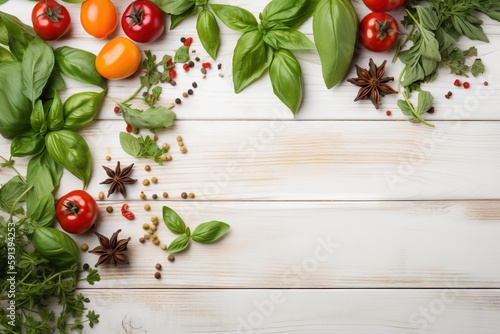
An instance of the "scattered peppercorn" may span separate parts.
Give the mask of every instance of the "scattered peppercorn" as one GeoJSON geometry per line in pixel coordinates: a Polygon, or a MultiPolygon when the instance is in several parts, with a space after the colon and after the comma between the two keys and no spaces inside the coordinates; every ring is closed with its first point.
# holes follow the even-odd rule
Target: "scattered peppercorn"
{"type": "Polygon", "coordinates": [[[181,40],[180,38],[181,43],[183,43],[187,40],[186,39],[185,37],[181,37],[181,40]]]}
{"type": "Polygon", "coordinates": [[[157,225],[152,225],[154,226],[150,226],[150,230],[154,232],[157,230],[157,225]]]}
{"type": "Polygon", "coordinates": [[[147,179],[145,179],[144,178],[143,183],[144,186],[148,186],[150,183],[151,182],[147,179]]]}
{"type": "Polygon", "coordinates": [[[145,238],[144,237],[140,237],[139,240],[140,243],[145,243],[145,238]]]}
{"type": "Polygon", "coordinates": [[[166,244],[161,244],[160,248],[163,250],[167,250],[167,248],[166,244]]]}
{"type": "Polygon", "coordinates": [[[129,124],[126,125],[126,130],[128,133],[132,132],[132,126],[129,124]]]}
{"type": "Polygon", "coordinates": [[[176,86],[176,81],[172,79],[170,82],[170,83],[172,86],[176,86]]]}
{"type": "Polygon", "coordinates": [[[139,134],[140,130],[138,128],[134,128],[132,131],[132,133],[137,134],[135,135],[139,134]]]}
{"type": "Polygon", "coordinates": [[[187,148],[185,146],[181,146],[180,148],[180,152],[183,154],[186,154],[187,152],[187,148]]]}
{"type": "Polygon", "coordinates": [[[89,248],[88,244],[84,243],[80,246],[81,251],[86,252],[89,248]]]}
{"type": "Polygon", "coordinates": [[[160,263],[158,263],[155,265],[155,269],[160,270],[162,269],[162,267],[160,263]]]}
{"type": "Polygon", "coordinates": [[[149,234],[144,234],[144,236],[143,236],[145,240],[149,240],[151,238],[149,234]]]}
{"type": "Polygon", "coordinates": [[[140,195],[140,199],[144,199],[143,200],[147,198],[146,194],[143,192],[141,192],[140,195]]]}
{"type": "Polygon", "coordinates": [[[104,192],[100,191],[98,194],[98,198],[99,200],[103,200],[105,197],[104,192]]]}
{"type": "Polygon", "coordinates": [[[193,95],[193,90],[192,89],[188,89],[187,93],[189,94],[187,95],[193,95]]]}
{"type": "Polygon", "coordinates": [[[151,206],[149,204],[145,204],[144,207],[144,208],[146,211],[150,211],[151,210],[151,206]]]}
{"type": "Polygon", "coordinates": [[[199,59],[201,58],[197,57],[194,59],[198,62],[201,60],[199,59]]]}
{"type": "Polygon", "coordinates": [[[186,63],[184,64],[183,65],[184,72],[185,70],[186,72],[190,70],[190,68],[188,64],[189,63],[186,63]]]}
{"type": "MultiPolygon", "coordinates": [[[[153,237],[153,236],[156,237],[154,234],[154,231],[150,230],[148,231],[149,235],[151,235],[153,237]]],[[[152,239],[156,239],[154,238],[152,238],[152,239]]]]}
{"type": "Polygon", "coordinates": [[[447,99],[450,99],[450,96],[449,95],[445,95],[446,100],[447,99]]]}
{"type": "Polygon", "coordinates": [[[387,110],[386,112],[386,116],[391,116],[392,114],[391,110],[387,110]]]}
{"type": "Polygon", "coordinates": [[[85,263],[83,266],[83,270],[85,270],[85,271],[89,269],[90,267],[88,263],[85,263]]]}
{"type": "Polygon", "coordinates": [[[167,258],[169,262],[174,262],[175,260],[175,256],[173,254],[169,254],[167,258]]]}
{"type": "Polygon", "coordinates": [[[163,192],[162,195],[163,198],[168,198],[168,193],[167,192],[163,192]]]}
{"type": "Polygon", "coordinates": [[[432,114],[436,111],[435,110],[434,107],[432,107],[426,112],[432,114]]]}
{"type": "Polygon", "coordinates": [[[157,240],[158,239],[157,235],[154,234],[154,232],[150,231],[152,241],[153,240],[157,240]]]}
{"type": "Polygon", "coordinates": [[[185,99],[186,98],[188,97],[188,93],[187,92],[183,92],[182,95],[185,99]]]}
{"type": "Polygon", "coordinates": [[[219,73],[218,75],[221,79],[222,77],[223,79],[224,75],[223,73],[219,73]]]}
{"type": "Polygon", "coordinates": [[[151,169],[150,165],[145,165],[144,169],[146,169],[144,170],[149,172],[151,169]]]}
{"type": "Polygon", "coordinates": [[[186,192],[182,192],[181,195],[182,198],[185,199],[189,196],[188,195],[186,192]]]}
{"type": "Polygon", "coordinates": [[[202,68],[208,69],[211,68],[211,63],[209,62],[205,62],[203,63],[202,64],[202,68]]]}
{"type": "Polygon", "coordinates": [[[450,90],[447,94],[448,95],[451,97],[453,94],[450,90]]]}
{"type": "Polygon", "coordinates": [[[195,82],[193,82],[192,85],[192,87],[196,89],[198,86],[199,85],[195,82]]]}
{"type": "Polygon", "coordinates": [[[156,272],[154,276],[156,279],[160,279],[161,277],[161,273],[160,272],[156,272]]]}
{"type": "Polygon", "coordinates": [[[121,110],[119,106],[115,106],[114,109],[114,113],[116,114],[120,113],[121,110]]]}
{"type": "Polygon", "coordinates": [[[191,194],[190,192],[188,196],[190,196],[188,197],[192,199],[195,198],[195,194],[191,192],[191,194]]]}
{"type": "Polygon", "coordinates": [[[460,87],[461,85],[461,81],[458,79],[457,78],[454,82],[454,86],[460,87]]]}
{"type": "Polygon", "coordinates": [[[176,98],[175,101],[176,104],[181,104],[182,102],[180,98],[176,98]]]}
{"type": "Polygon", "coordinates": [[[112,206],[108,206],[106,209],[106,210],[108,213],[112,213],[113,211],[113,207],[112,206]]]}
{"type": "Polygon", "coordinates": [[[222,65],[220,62],[217,66],[217,69],[220,70],[221,70],[222,66],[222,65]]]}
{"type": "Polygon", "coordinates": [[[488,84],[488,81],[484,81],[483,85],[484,83],[484,86],[488,86],[489,82],[488,84]]]}
{"type": "Polygon", "coordinates": [[[167,82],[170,82],[170,80],[176,78],[176,71],[175,69],[171,69],[169,72],[169,77],[167,78],[166,79],[167,82]]]}
{"type": "Polygon", "coordinates": [[[464,89],[468,89],[470,87],[470,83],[468,82],[464,82],[463,85],[464,89]]]}
{"type": "Polygon", "coordinates": [[[167,150],[171,149],[170,148],[170,144],[166,143],[165,142],[162,146],[162,149],[167,150]]]}
{"type": "Polygon", "coordinates": [[[193,40],[193,38],[192,37],[188,37],[184,42],[184,46],[185,46],[189,47],[191,44],[193,40]]]}
{"type": "Polygon", "coordinates": [[[200,68],[202,69],[200,70],[203,75],[206,75],[207,71],[206,68],[202,67],[204,68],[200,68]]]}
{"type": "Polygon", "coordinates": [[[105,157],[106,161],[110,161],[111,160],[111,156],[108,155],[105,157]]]}
{"type": "Polygon", "coordinates": [[[160,240],[157,238],[153,240],[153,244],[156,246],[158,246],[160,244],[160,240]]]}
{"type": "Polygon", "coordinates": [[[153,194],[152,196],[153,200],[157,200],[158,199],[158,195],[157,194],[153,194]]]}
{"type": "Polygon", "coordinates": [[[171,83],[171,82],[173,78],[171,77],[167,77],[165,80],[166,83],[171,83]]]}
{"type": "Polygon", "coordinates": [[[156,184],[158,181],[157,177],[152,177],[151,180],[152,183],[156,184]]]}
{"type": "Polygon", "coordinates": [[[191,59],[188,63],[188,66],[192,68],[193,66],[194,68],[195,64],[191,59]]]}
{"type": "Polygon", "coordinates": [[[143,223],[142,228],[144,229],[142,230],[146,230],[150,229],[150,225],[147,223],[143,223]]]}

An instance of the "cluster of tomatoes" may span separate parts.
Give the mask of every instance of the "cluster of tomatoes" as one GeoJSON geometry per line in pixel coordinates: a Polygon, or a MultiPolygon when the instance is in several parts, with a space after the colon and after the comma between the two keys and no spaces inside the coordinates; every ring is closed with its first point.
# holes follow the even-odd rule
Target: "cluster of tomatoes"
{"type": "MultiPolygon", "coordinates": [[[[159,38],[165,29],[164,13],[159,7],[149,0],[134,0],[125,10],[121,18],[121,28],[130,39],[123,37],[117,37],[109,41],[97,56],[96,61],[96,69],[104,77],[110,79],[121,79],[134,74],[140,64],[141,55],[139,49],[133,41],[141,43],[149,43],[159,38]]],[[[67,9],[53,0],[40,0],[34,7],[32,11],[32,21],[35,32],[42,38],[46,40],[55,40],[61,38],[69,31],[71,24],[71,18],[67,9]]],[[[85,31],[92,36],[99,39],[106,39],[114,33],[118,25],[119,18],[115,5],[109,0],[86,0],[81,4],[80,15],[80,22],[85,31]]]]}
{"type": "Polygon", "coordinates": [[[372,12],[366,15],[360,22],[360,41],[363,46],[372,51],[379,52],[388,51],[396,44],[399,32],[398,24],[392,15],[385,13],[388,11],[396,10],[404,4],[405,0],[363,0],[364,3],[372,12]]]}

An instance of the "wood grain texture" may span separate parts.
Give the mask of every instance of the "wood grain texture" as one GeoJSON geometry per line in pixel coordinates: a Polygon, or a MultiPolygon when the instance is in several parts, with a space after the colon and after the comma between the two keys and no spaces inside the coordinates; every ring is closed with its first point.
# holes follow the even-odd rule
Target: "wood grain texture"
{"type": "Polygon", "coordinates": [[[378,334],[496,334],[500,325],[500,290],[462,290],[452,289],[424,290],[223,290],[162,290],[158,291],[144,290],[82,290],[92,301],[92,308],[109,315],[96,326],[95,331],[101,333],[133,334],[158,333],[200,333],[275,334],[279,333],[378,334]]]}

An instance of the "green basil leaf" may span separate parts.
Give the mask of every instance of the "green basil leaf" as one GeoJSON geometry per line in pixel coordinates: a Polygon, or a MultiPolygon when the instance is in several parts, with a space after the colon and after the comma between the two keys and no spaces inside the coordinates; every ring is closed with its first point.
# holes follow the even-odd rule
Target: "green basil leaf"
{"type": "Polygon", "coordinates": [[[4,62],[17,61],[16,57],[7,49],[3,47],[0,47],[0,62],[4,62]]]}
{"type": "Polygon", "coordinates": [[[258,23],[254,15],[250,12],[242,8],[236,6],[216,4],[210,4],[210,8],[214,11],[215,15],[228,27],[232,29],[237,31],[244,32],[255,30],[258,28],[258,23]]]}
{"type": "Polygon", "coordinates": [[[8,43],[9,49],[19,61],[21,61],[30,41],[35,38],[39,38],[34,31],[33,28],[23,23],[16,17],[12,15],[8,14],[4,12],[0,12],[0,21],[2,21],[2,25],[5,29],[2,37],[4,45],[8,43]],[[5,31],[7,31],[8,38],[5,42],[5,31]]]}
{"type": "Polygon", "coordinates": [[[50,45],[46,42],[39,38],[35,38],[29,43],[24,55],[22,62],[22,70],[23,82],[25,89],[23,92],[34,104],[36,100],[41,94],[51,74],[54,64],[54,54],[50,45]]]}
{"type": "Polygon", "coordinates": [[[30,101],[22,92],[23,91],[21,63],[17,62],[8,62],[4,63],[0,63],[0,108],[1,112],[0,123],[0,134],[6,138],[13,138],[15,135],[23,133],[31,128],[30,119],[32,108],[30,101]]]}
{"type": "Polygon", "coordinates": [[[174,240],[172,242],[167,248],[167,252],[172,253],[178,253],[184,250],[189,246],[190,239],[187,235],[183,235],[178,237],[174,240]]]}
{"type": "Polygon", "coordinates": [[[418,30],[421,32],[420,38],[416,44],[419,48],[421,56],[433,60],[437,61],[441,61],[441,55],[439,51],[439,44],[433,33],[429,30],[423,28],[418,30]]]}
{"type": "Polygon", "coordinates": [[[8,45],[9,41],[8,32],[6,27],[0,15],[0,44],[7,45],[8,45]]]}
{"type": "Polygon", "coordinates": [[[201,243],[211,243],[219,239],[226,234],[230,227],[228,224],[218,221],[211,221],[209,222],[203,223],[197,226],[193,232],[191,238],[195,241],[201,243]]]}
{"type": "Polygon", "coordinates": [[[50,99],[54,98],[54,92],[56,91],[60,91],[66,88],[66,84],[63,78],[59,69],[58,69],[56,65],[53,69],[42,94],[42,99],[50,99]]]}
{"type": "Polygon", "coordinates": [[[218,24],[214,14],[205,8],[199,14],[197,19],[196,28],[199,37],[202,44],[204,48],[213,59],[216,59],[217,54],[220,44],[220,32],[218,24]]]}
{"type": "Polygon", "coordinates": [[[319,2],[319,0],[296,0],[292,1],[288,0],[271,0],[266,6],[261,14],[261,21],[275,22],[279,22],[291,28],[295,28],[301,25],[309,18],[310,18],[319,2]]]}
{"type": "Polygon", "coordinates": [[[74,240],[70,236],[63,232],[49,227],[38,227],[33,231],[32,239],[37,252],[55,266],[61,268],[65,268],[78,263],[79,257],[79,252],[78,247],[74,240]]]}
{"type": "Polygon", "coordinates": [[[259,30],[255,30],[246,32],[239,38],[234,50],[232,63],[233,69],[233,80],[235,92],[237,93],[262,76],[268,68],[270,61],[265,44],[263,40],[263,33],[259,30]]]}
{"type": "Polygon", "coordinates": [[[357,35],[358,24],[358,20],[356,12],[353,7],[350,0],[321,0],[318,4],[314,13],[313,22],[313,31],[315,43],[321,60],[323,78],[328,90],[343,80],[349,69],[353,58],[357,35]]]}
{"type": "Polygon", "coordinates": [[[46,149],[42,153],[30,159],[28,165],[26,178],[28,185],[33,187],[28,194],[27,201],[27,207],[36,206],[38,202],[42,201],[43,197],[47,194],[51,194],[58,187],[63,171],[62,167],[53,160],[48,153],[46,149]]]}
{"type": "Polygon", "coordinates": [[[139,155],[141,151],[141,146],[137,137],[125,132],[120,132],[119,139],[120,137],[120,143],[122,147],[123,150],[130,155],[134,157],[139,157],[139,155]]]}
{"type": "Polygon", "coordinates": [[[159,7],[165,12],[174,15],[179,15],[189,10],[192,5],[196,4],[196,0],[152,0],[150,1],[154,3],[159,7]]]}
{"type": "Polygon", "coordinates": [[[34,131],[30,131],[17,136],[12,140],[10,150],[11,156],[16,157],[23,157],[28,156],[35,155],[39,153],[43,150],[45,144],[43,135],[39,133],[35,133],[34,131]]]}
{"type": "Polygon", "coordinates": [[[59,130],[57,131],[49,132],[45,137],[45,142],[47,151],[53,160],[69,171],[78,178],[83,181],[83,187],[86,188],[90,179],[92,163],[91,158],[91,153],[88,145],[84,138],[75,132],[70,130],[59,130]]]}
{"type": "Polygon", "coordinates": [[[55,216],[55,204],[54,197],[52,193],[48,193],[39,197],[38,201],[34,202],[32,201],[28,201],[27,206],[27,215],[33,223],[37,226],[50,226],[54,220],[55,216]]]}
{"type": "Polygon", "coordinates": [[[168,229],[173,233],[179,235],[184,234],[186,230],[186,226],[184,222],[180,216],[172,209],[164,205],[162,211],[163,219],[168,229]]]}
{"type": "Polygon", "coordinates": [[[436,12],[430,8],[425,7],[421,6],[414,6],[415,9],[421,25],[430,30],[435,30],[438,28],[439,24],[439,20],[438,16],[436,12]]]}
{"type": "Polygon", "coordinates": [[[475,77],[477,77],[479,75],[484,73],[485,71],[485,66],[481,59],[475,59],[473,64],[471,67],[471,74],[475,77]]]}
{"type": "Polygon", "coordinates": [[[190,58],[189,55],[189,47],[182,45],[182,46],[178,48],[174,56],[174,62],[177,63],[184,63],[188,62],[190,58]]]}
{"type": "Polygon", "coordinates": [[[264,41],[275,49],[279,49],[281,48],[289,50],[307,50],[314,49],[315,45],[306,35],[295,29],[287,29],[281,30],[272,30],[267,32],[264,36],[264,41]]]}
{"type": "Polygon", "coordinates": [[[198,10],[198,8],[194,3],[190,8],[181,14],[177,15],[170,15],[170,19],[171,21],[170,26],[170,30],[172,30],[180,23],[186,19],[196,14],[198,10]]]}
{"type": "Polygon", "coordinates": [[[15,214],[19,214],[23,212],[21,205],[25,198],[25,196],[20,197],[27,189],[28,187],[24,181],[18,176],[14,176],[0,188],[0,208],[5,212],[11,212],[14,205],[18,202],[13,212],[15,214]],[[18,201],[19,197],[21,199],[18,201]]]}
{"type": "Polygon", "coordinates": [[[425,73],[422,67],[419,62],[415,61],[410,66],[406,65],[405,64],[404,73],[404,77],[402,83],[404,87],[411,85],[413,83],[424,79],[425,75],[425,73]]]}
{"type": "Polygon", "coordinates": [[[427,91],[420,91],[418,94],[418,100],[417,113],[421,115],[425,113],[432,107],[433,103],[433,99],[434,99],[431,93],[427,91]]]}
{"type": "Polygon", "coordinates": [[[41,132],[42,128],[46,123],[45,122],[45,113],[42,102],[39,99],[35,105],[35,106],[31,114],[30,119],[31,128],[32,128],[34,132],[41,132]]]}
{"type": "Polygon", "coordinates": [[[125,122],[130,125],[134,128],[141,129],[146,129],[153,130],[168,127],[172,125],[176,115],[171,109],[162,106],[154,108],[150,108],[146,110],[142,111],[137,109],[131,108],[128,104],[118,103],[121,109],[125,122]]]}
{"type": "Polygon", "coordinates": [[[106,79],[97,72],[95,65],[96,56],[92,53],[87,51],[66,46],[57,48],[54,52],[57,66],[63,74],[77,81],[98,86],[104,89],[107,85],[106,79]]]}
{"type": "Polygon", "coordinates": [[[302,102],[303,90],[303,81],[301,67],[294,55],[290,51],[283,49],[274,52],[274,57],[269,70],[270,77],[274,93],[292,112],[296,116],[302,102]]]}
{"type": "Polygon", "coordinates": [[[96,115],[99,109],[106,92],[106,90],[99,93],[93,92],[84,92],[73,94],[65,101],[63,106],[64,120],[64,129],[68,129],[73,130],[81,128],[90,123],[96,115]]]}
{"type": "Polygon", "coordinates": [[[453,26],[456,31],[466,36],[472,40],[479,40],[485,42],[489,42],[489,40],[482,28],[471,23],[464,18],[459,16],[453,15],[452,20],[453,26]]]}
{"type": "Polygon", "coordinates": [[[48,112],[47,119],[48,127],[50,131],[59,130],[64,126],[65,122],[63,110],[63,105],[59,95],[57,91],[55,91],[53,101],[52,99],[51,105],[48,112]]]}
{"type": "Polygon", "coordinates": [[[413,114],[410,108],[410,107],[406,101],[402,99],[399,99],[397,102],[398,107],[400,108],[403,114],[407,116],[412,116],[413,118],[413,114]]]}

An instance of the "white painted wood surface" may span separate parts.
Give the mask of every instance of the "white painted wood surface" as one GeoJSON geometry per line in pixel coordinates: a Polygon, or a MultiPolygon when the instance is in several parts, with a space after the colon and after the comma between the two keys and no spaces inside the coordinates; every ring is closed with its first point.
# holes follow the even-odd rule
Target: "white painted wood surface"
{"type": "MultiPolygon", "coordinates": [[[[435,130],[406,122],[396,106],[396,95],[384,98],[381,111],[375,111],[369,101],[353,103],[357,88],[345,82],[329,92],[323,85],[318,57],[315,52],[296,53],[304,69],[305,101],[296,121],[274,95],[267,77],[237,95],[232,92],[231,57],[238,34],[221,25],[222,43],[218,63],[222,64],[223,79],[214,68],[204,80],[198,70],[179,74],[177,87],[165,86],[161,102],[168,105],[195,81],[200,85],[193,95],[174,108],[178,117],[175,127],[159,132],[160,142],[172,143],[173,161],[161,166],[127,156],[119,146],[118,133],[124,129],[124,122],[113,114],[113,103],[106,100],[96,122],[81,132],[92,148],[94,173],[88,191],[95,196],[106,188],[98,183],[106,177],[100,165],[113,166],[118,161],[137,164],[132,175],[140,181],[129,189],[128,201],[137,218],[131,223],[120,216],[119,208],[125,201],[116,196],[102,202],[98,230],[107,236],[121,227],[123,236],[130,236],[130,266],[99,269],[103,280],[94,286],[81,285],[81,291],[93,301],[89,306],[101,314],[99,325],[88,333],[384,333],[498,333],[500,326],[500,242],[500,180],[497,176],[500,165],[500,80],[500,48],[500,25],[486,18],[484,28],[492,43],[461,41],[462,46],[476,45],[488,71],[481,78],[469,78],[471,90],[453,87],[454,76],[442,71],[439,80],[427,86],[436,97],[436,113],[428,118],[436,124],[435,130]],[[153,215],[160,216],[163,204],[178,210],[189,226],[215,219],[229,222],[232,231],[217,244],[205,246],[195,244],[169,264],[165,253],[150,243],[140,245],[141,225],[153,215]],[[150,195],[168,191],[169,199],[139,201],[140,190],[150,195]],[[185,156],[177,152],[175,136],[182,135],[189,152],[185,156]],[[160,183],[144,188],[142,179],[157,176],[160,183]],[[155,263],[163,264],[161,281],[154,278],[155,263]],[[194,200],[179,199],[182,191],[197,193],[194,200]],[[105,212],[107,204],[115,208],[113,215],[105,212]],[[148,213],[142,208],[147,202],[153,208],[148,213]],[[148,173],[142,168],[148,163],[154,169],[148,173]],[[451,100],[443,98],[448,91],[454,92],[451,100]],[[393,110],[393,117],[384,116],[387,109],[393,110]],[[103,158],[108,154],[113,158],[109,163],[103,158]]],[[[195,22],[192,18],[154,43],[140,46],[157,54],[174,53],[181,36],[195,36],[192,48],[202,60],[210,60],[196,37],[195,22]]],[[[78,23],[79,4],[66,4],[73,18],[71,35],[53,45],[73,45],[97,53],[105,42],[88,37],[78,23]]],[[[123,100],[138,87],[138,75],[130,79],[110,83],[109,96],[123,100]]],[[[32,1],[10,0],[0,8],[29,23],[32,1]]],[[[235,4],[258,14],[268,1],[220,1],[216,3],[235,4]]],[[[393,57],[359,50],[355,62],[366,67],[371,56],[378,62],[393,57]]],[[[79,182],[66,172],[58,195],[80,186],[79,182]]],[[[62,96],[93,89],[68,80],[70,88],[62,96]]],[[[174,237],[161,223],[158,234],[162,243],[169,243],[174,237]]],[[[98,244],[91,233],[75,237],[78,243],[98,244]]],[[[397,77],[402,66],[398,62],[388,67],[388,75],[397,77]]],[[[0,139],[0,154],[8,155],[10,142],[0,139]]],[[[368,12],[360,1],[354,3],[360,17],[368,12]]],[[[82,262],[95,263],[96,256],[82,253],[82,262]]],[[[120,14],[130,1],[114,1],[120,14]]],[[[310,20],[301,29],[312,38],[310,20]]],[[[25,170],[27,159],[17,159],[18,168],[25,170]]],[[[8,178],[9,171],[0,170],[0,182],[8,178]]]]}

